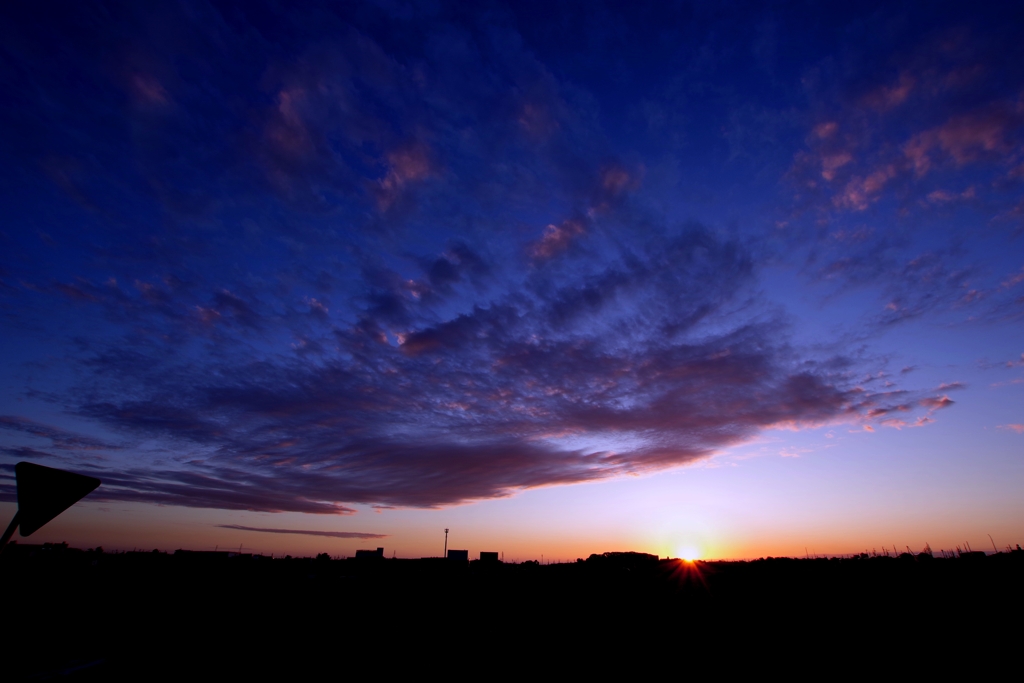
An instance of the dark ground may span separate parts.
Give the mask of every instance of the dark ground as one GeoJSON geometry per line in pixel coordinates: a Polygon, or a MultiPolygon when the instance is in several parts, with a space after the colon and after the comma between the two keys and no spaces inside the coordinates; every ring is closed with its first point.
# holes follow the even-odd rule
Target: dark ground
{"type": "Polygon", "coordinates": [[[793,672],[829,665],[831,672],[895,667],[910,670],[1019,659],[1024,570],[1024,552],[965,558],[774,559],[724,563],[667,561],[637,554],[605,554],[573,565],[459,563],[442,560],[267,559],[223,554],[104,553],[10,546],[0,557],[0,576],[4,581],[4,680],[104,680],[139,679],[391,676],[404,673],[464,677],[532,677],[544,674],[672,673],[676,676],[781,668],[793,672]]]}

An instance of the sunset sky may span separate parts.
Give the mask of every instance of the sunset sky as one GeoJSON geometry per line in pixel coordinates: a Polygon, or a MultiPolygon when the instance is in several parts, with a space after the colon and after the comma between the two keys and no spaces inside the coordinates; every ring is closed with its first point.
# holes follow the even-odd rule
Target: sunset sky
{"type": "Polygon", "coordinates": [[[615,549],[718,559],[942,547],[1024,544],[1024,6],[1020,3],[404,3],[395,1],[355,3],[5,3],[0,9],[0,515],[5,526],[16,510],[14,464],[23,460],[100,477],[102,487],[27,540],[112,549],[244,548],[246,552],[347,555],[377,545],[401,558],[442,554],[446,526],[451,547],[504,552],[505,559],[567,559],[615,549]]]}

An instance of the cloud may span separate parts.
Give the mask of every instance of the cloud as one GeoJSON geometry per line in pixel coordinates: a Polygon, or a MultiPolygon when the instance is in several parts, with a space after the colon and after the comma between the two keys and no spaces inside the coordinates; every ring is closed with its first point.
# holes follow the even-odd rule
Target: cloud
{"type": "Polygon", "coordinates": [[[955,402],[948,398],[949,397],[944,395],[940,397],[928,397],[920,400],[919,404],[931,411],[933,411],[948,407],[954,404],[955,402]]]}
{"type": "Polygon", "coordinates": [[[930,192],[926,197],[927,201],[934,204],[947,204],[952,202],[975,199],[977,195],[976,187],[972,185],[966,189],[958,193],[954,193],[941,189],[930,192]]]}
{"type": "MultiPolygon", "coordinates": [[[[891,43],[880,36],[874,52],[886,66],[865,59],[843,75],[833,72],[834,65],[823,63],[820,68],[834,77],[818,81],[809,77],[804,81],[815,104],[813,116],[808,117],[803,148],[795,153],[786,176],[794,193],[794,209],[787,219],[788,229],[777,234],[791,253],[806,255],[805,270],[810,277],[833,284],[837,290],[874,289],[889,310],[864,324],[887,326],[942,310],[957,310],[970,319],[1012,319],[1021,316],[1020,306],[1001,283],[986,266],[992,245],[967,239],[947,222],[954,212],[992,226],[1001,238],[1014,239],[1020,224],[1011,217],[1019,200],[1019,182],[1015,173],[1024,152],[1024,109],[1021,105],[1022,74],[987,48],[994,32],[980,27],[990,16],[974,25],[946,26],[947,38],[921,35],[891,43]],[[916,258],[926,255],[941,284],[923,287],[910,268],[916,258]]],[[[1001,52],[1019,50],[1007,34],[1000,35],[1001,52]]]]}
{"type": "Polygon", "coordinates": [[[638,170],[631,172],[618,163],[610,163],[604,165],[599,172],[595,185],[595,189],[590,204],[589,215],[612,210],[616,205],[620,204],[628,193],[639,188],[643,171],[642,167],[638,170]]]}
{"type": "Polygon", "coordinates": [[[163,106],[169,103],[169,95],[161,83],[154,76],[143,74],[136,74],[131,79],[131,88],[139,102],[142,104],[153,106],[163,106]]]}
{"type": "Polygon", "coordinates": [[[25,459],[48,459],[54,457],[52,453],[25,446],[13,446],[11,447],[0,447],[0,453],[9,457],[16,458],[20,460],[25,459]]]}
{"type": "Polygon", "coordinates": [[[827,139],[832,137],[838,129],[838,124],[834,121],[827,121],[815,125],[812,130],[812,134],[819,139],[827,139]]]}
{"type": "Polygon", "coordinates": [[[1008,277],[1001,283],[1003,287],[1008,289],[1016,286],[1024,281],[1024,268],[1021,271],[1012,275],[1008,277]]]}
{"type": "Polygon", "coordinates": [[[982,110],[954,117],[940,126],[917,134],[905,143],[903,151],[915,174],[920,177],[926,174],[944,158],[949,158],[958,166],[978,161],[987,156],[1004,157],[1013,149],[1010,140],[1010,133],[1024,125],[1024,115],[1011,105],[1000,103],[982,110]]]}
{"type": "Polygon", "coordinates": [[[230,291],[224,289],[213,294],[214,308],[208,310],[214,310],[217,320],[230,320],[251,328],[260,327],[261,320],[259,315],[248,302],[230,291]]]}
{"type": "Polygon", "coordinates": [[[436,173],[425,146],[421,144],[413,144],[387,153],[387,174],[379,182],[375,191],[380,211],[386,211],[392,207],[411,183],[422,181],[436,173]]]}
{"type": "MultiPolygon", "coordinates": [[[[511,495],[523,489],[645,473],[695,462],[768,428],[812,425],[911,410],[908,404],[852,388],[849,378],[826,365],[792,359],[779,321],[738,318],[723,329],[722,316],[751,305],[743,293],[751,282],[751,259],[741,246],[693,225],[608,254],[572,256],[561,270],[535,269],[521,289],[510,289],[499,300],[435,323],[428,301],[403,298],[401,305],[376,302],[352,328],[335,338],[340,350],[311,363],[302,356],[254,356],[243,347],[230,356],[177,356],[169,345],[144,351],[145,363],[129,353],[104,353],[89,360],[95,382],[81,386],[73,411],[108,428],[177,454],[175,468],[136,469],[104,476],[104,497],[233,509],[350,513],[343,503],[430,507],[511,495]],[[372,323],[395,339],[364,344],[361,330],[372,323]]],[[[451,283],[450,273],[436,280],[451,283]]]]}
{"type": "Polygon", "coordinates": [[[826,180],[830,181],[834,179],[838,170],[845,166],[853,161],[852,155],[847,152],[839,152],[831,155],[824,156],[821,161],[822,167],[822,177],[826,180]]]}
{"type": "Polygon", "coordinates": [[[908,422],[902,419],[892,418],[881,421],[881,424],[899,430],[905,427],[915,428],[916,427],[922,427],[935,421],[927,416],[920,416],[912,422],[908,422]]]}
{"type": "Polygon", "coordinates": [[[875,418],[884,416],[894,412],[908,412],[912,406],[905,404],[889,407],[872,409],[868,413],[868,418],[875,418]]]}
{"type": "MultiPolygon", "coordinates": [[[[29,419],[16,416],[6,416],[0,415],[0,430],[25,434],[50,440],[50,447],[62,451],[100,451],[119,450],[121,446],[99,439],[79,434],[29,419]]],[[[27,454],[35,454],[46,455],[42,452],[28,447],[18,451],[27,454]]]]}
{"type": "MultiPolygon", "coordinates": [[[[870,204],[877,200],[887,183],[897,175],[897,168],[890,164],[877,169],[866,175],[852,178],[846,185],[841,194],[837,195],[833,200],[835,206],[860,211],[866,210],[870,204]]],[[[835,174],[830,172],[830,176],[835,174]]]]}
{"type": "Polygon", "coordinates": [[[272,473],[252,471],[241,468],[214,467],[198,462],[185,463],[178,469],[170,470],[157,467],[114,470],[109,467],[94,468],[88,473],[101,479],[103,485],[90,496],[94,499],[143,502],[191,507],[272,512],[291,511],[313,514],[346,515],[356,514],[355,510],[332,500],[330,494],[325,498],[317,498],[323,492],[324,486],[316,486],[316,476],[293,473],[289,479],[274,482],[272,473]]]}
{"type": "Polygon", "coordinates": [[[882,85],[869,93],[863,98],[866,105],[883,111],[899,106],[907,100],[916,84],[915,77],[905,70],[895,83],[882,85]]]}
{"type": "Polygon", "coordinates": [[[543,236],[530,247],[530,255],[536,261],[546,261],[568,249],[573,240],[586,232],[584,224],[580,219],[567,219],[558,225],[550,224],[545,228],[543,236]]]}
{"type": "Polygon", "coordinates": [[[300,530],[269,528],[257,528],[238,525],[214,525],[218,528],[265,533],[307,535],[334,538],[347,539],[355,538],[358,539],[379,539],[386,538],[388,535],[362,532],[346,532],[311,530],[300,530]]]}
{"type": "Polygon", "coordinates": [[[1024,424],[1007,424],[1005,425],[999,425],[999,428],[1013,431],[1019,434],[1024,434],[1024,424]]]}

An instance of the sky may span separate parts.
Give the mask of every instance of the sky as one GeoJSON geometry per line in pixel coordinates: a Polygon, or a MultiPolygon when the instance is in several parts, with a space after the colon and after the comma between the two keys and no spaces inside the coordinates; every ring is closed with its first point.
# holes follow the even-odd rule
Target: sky
{"type": "Polygon", "coordinates": [[[507,560],[563,560],[611,550],[721,559],[1024,543],[1024,8],[1018,3],[664,3],[460,2],[248,3],[5,3],[0,18],[0,517],[16,512],[15,462],[28,461],[100,477],[102,487],[24,542],[65,541],[80,547],[228,549],[278,554],[347,556],[366,546],[400,557],[441,555],[447,527],[449,547],[502,552],[507,560]]]}

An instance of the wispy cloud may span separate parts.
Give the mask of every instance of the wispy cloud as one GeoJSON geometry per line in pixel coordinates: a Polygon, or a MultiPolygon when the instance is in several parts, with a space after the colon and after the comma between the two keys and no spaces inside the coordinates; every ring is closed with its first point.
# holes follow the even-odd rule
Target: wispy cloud
{"type": "Polygon", "coordinates": [[[569,247],[573,239],[585,234],[584,224],[579,220],[569,219],[558,225],[551,224],[547,226],[541,239],[532,245],[530,249],[531,256],[537,260],[547,260],[564,251],[569,247]]]}
{"type": "Polygon", "coordinates": [[[306,535],[324,537],[346,539],[379,539],[386,538],[387,534],[378,534],[363,532],[345,532],[335,531],[305,530],[249,527],[240,525],[215,525],[219,528],[266,533],[285,534],[306,535]]]}
{"type": "Polygon", "coordinates": [[[21,433],[50,440],[50,448],[64,451],[73,450],[77,451],[118,450],[122,447],[117,444],[92,437],[78,434],[33,420],[16,416],[0,415],[0,430],[21,433]]]}
{"type": "MultiPolygon", "coordinates": [[[[390,294],[402,302],[368,308],[351,328],[336,332],[334,345],[346,355],[309,362],[300,354],[254,358],[239,345],[231,357],[182,355],[171,345],[98,350],[85,358],[91,377],[73,396],[76,414],[178,454],[175,465],[104,473],[104,498],[196,506],[350,514],[344,503],[430,507],[506,495],[531,487],[589,481],[692,463],[774,426],[816,425],[861,414],[878,416],[911,408],[887,395],[855,391],[844,372],[805,359],[797,366],[781,343],[783,328],[777,321],[739,319],[723,331],[718,316],[741,302],[751,277],[750,257],[741,246],[692,225],[678,234],[648,235],[646,246],[600,257],[578,253],[559,269],[536,268],[522,289],[506,291],[501,300],[438,323],[431,322],[433,302],[404,295],[397,279],[390,294]],[[393,343],[368,330],[390,331],[393,343]]],[[[259,328],[242,324],[232,335],[247,335],[259,328]]]]}

